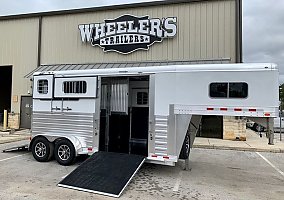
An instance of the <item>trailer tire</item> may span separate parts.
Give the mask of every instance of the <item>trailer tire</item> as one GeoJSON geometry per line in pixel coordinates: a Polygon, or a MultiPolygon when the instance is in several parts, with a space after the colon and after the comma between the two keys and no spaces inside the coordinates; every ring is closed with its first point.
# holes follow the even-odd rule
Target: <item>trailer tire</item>
{"type": "Polygon", "coordinates": [[[41,162],[45,162],[50,161],[53,155],[54,145],[45,138],[43,137],[37,137],[39,138],[35,138],[32,144],[32,149],[31,149],[33,157],[38,161],[41,162]]]}
{"type": "Polygon", "coordinates": [[[72,164],[74,162],[75,158],[75,149],[73,145],[70,141],[66,139],[62,139],[55,143],[55,148],[54,155],[57,162],[61,165],[67,166],[72,164]]]}
{"type": "Polygon", "coordinates": [[[181,151],[179,157],[179,159],[188,159],[190,152],[190,136],[188,132],[187,132],[183,143],[181,151]]]}

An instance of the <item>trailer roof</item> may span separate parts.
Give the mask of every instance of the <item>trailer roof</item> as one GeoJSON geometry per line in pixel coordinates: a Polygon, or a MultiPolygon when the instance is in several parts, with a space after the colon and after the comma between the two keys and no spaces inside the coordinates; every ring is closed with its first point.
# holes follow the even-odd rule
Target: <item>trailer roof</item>
{"type": "Polygon", "coordinates": [[[53,71],[80,70],[97,69],[118,68],[124,68],[139,67],[158,66],[179,65],[200,64],[213,64],[224,63],[228,63],[230,62],[230,58],[220,58],[218,59],[213,59],[193,60],[173,61],[159,61],[137,62],[118,62],[100,63],[78,64],[58,64],[46,65],[42,65],[38,67],[26,75],[25,74],[25,78],[29,78],[30,77],[36,72],[53,71]]]}
{"type": "Polygon", "coordinates": [[[153,66],[155,65],[144,67],[135,67],[120,68],[118,67],[114,68],[94,69],[76,70],[48,71],[36,72],[32,75],[48,74],[52,74],[62,76],[71,76],[78,75],[76,76],[95,75],[123,75],[148,74],[152,74],[162,72],[184,72],[215,71],[269,71],[273,71],[278,70],[277,65],[272,63],[250,63],[246,64],[202,64],[196,65],[192,64],[178,65],[173,65],[153,66]]]}

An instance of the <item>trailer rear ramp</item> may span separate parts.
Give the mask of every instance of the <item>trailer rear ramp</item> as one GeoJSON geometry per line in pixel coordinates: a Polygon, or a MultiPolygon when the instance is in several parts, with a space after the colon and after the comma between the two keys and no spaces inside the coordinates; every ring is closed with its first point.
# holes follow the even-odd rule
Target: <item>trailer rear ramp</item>
{"type": "Polygon", "coordinates": [[[144,162],[145,158],[144,156],[128,154],[117,153],[109,152],[97,152],[89,158],[73,171],[58,184],[59,187],[63,187],[83,191],[99,194],[115,197],[120,197],[123,191],[137,172],[144,162]]]}

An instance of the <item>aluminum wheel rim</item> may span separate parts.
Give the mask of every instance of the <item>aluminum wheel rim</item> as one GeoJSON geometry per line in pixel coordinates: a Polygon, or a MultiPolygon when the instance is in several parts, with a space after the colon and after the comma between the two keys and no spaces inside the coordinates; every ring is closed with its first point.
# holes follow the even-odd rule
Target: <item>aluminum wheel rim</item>
{"type": "Polygon", "coordinates": [[[45,156],[46,154],[46,145],[42,142],[38,142],[35,147],[35,152],[36,156],[41,158],[45,156]]]}
{"type": "Polygon", "coordinates": [[[64,161],[69,159],[71,154],[70,151],[70,149],[68,145],[60,145],[60,147],[58,149],[58,156],[61,160],[65,160],[64,161]]]}

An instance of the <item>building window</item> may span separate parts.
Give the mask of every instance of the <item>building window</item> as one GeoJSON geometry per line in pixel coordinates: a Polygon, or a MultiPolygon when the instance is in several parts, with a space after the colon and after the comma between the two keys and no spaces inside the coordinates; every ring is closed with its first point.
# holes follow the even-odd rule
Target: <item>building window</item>
{"type": "Polygon", "coordinates": [[[63,89],[64,93],[69,94],[81,94],[86,93],[87,89],[87,85],[86,81],[68,81],[63,83],[63,89]]]}
{"type": "Polygon", "coordinates": [[[48,80],[38,80],[37,85],[37,89],[39,94],[47,94],[48,92],[48,80]]]}
{"type": "Polygon", "coordinates": [[[211,83],[209,87],[209,93],[210,97],[215,98],[246,98],[248,95],[248,85],[247,83],[239,82],[234,82],[232,83],[211,83]]]}
{"type": "Polygon", "coordinates": [[[148,103],[148,93],[146,92],[137,92],[137,105],[147,105],[148,103]]]}

